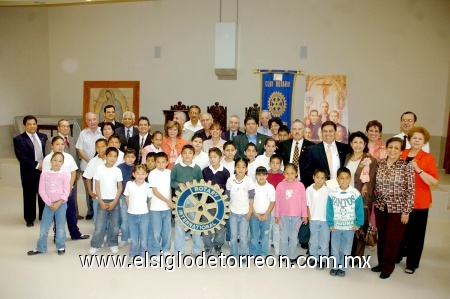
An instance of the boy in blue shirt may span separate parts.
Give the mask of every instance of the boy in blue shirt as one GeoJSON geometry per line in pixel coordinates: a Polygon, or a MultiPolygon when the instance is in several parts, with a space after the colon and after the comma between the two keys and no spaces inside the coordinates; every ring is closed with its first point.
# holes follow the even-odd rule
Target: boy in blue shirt
{"type": "Polygon", "coordinates": [[[125,151],[124,160],[125,162],[118,165],[117,167],[121,170],[122,174],[123,181],[122,183],[123,189],[122,193],[119,198],[120,208],[120,217],[119,222],[121,233],[121,240],[118,247],[120,248],[128,244],[130,236],[127,218],[127,210],[128,208],[126,202],[125,196],[123,193],[125,189],[127,183],[131,180],[132,176],[132,172],[134,168],[134,163],[136,159],[136,152],[133,148],[129,148],[125,151]]]}
{"type": "MultiPolygon", "coordinates": [[[[218,185],[222,189],[224,195],[226,188],[226,183],[230,175],[229,171],[221,164],[222,153],[219,148],[215,147],[209,149],[209,159],[210,165],[202,170],[203,177],[205,181],[209,181],[214,185],[218,185]]],[[[206,255],[211,255],[214,248],[216,254],[220,254],[222,245],[224,244],[225,238],[226,229],[224,226],[220,225],[221,226],[220,230],[216,230],[215,233],[211,233],[203,236],[203,240],[205,248],[206,255]]]]}
{"type": "Polygon", "coordinates": [[[337,179],[339,186],[330,192],[328,197],[326,221],[331,231],[331,255],[336,259],[333,267],[330,271],[330,275],[344,277],[347,269],[345,260],[346,256],[350,256],[354,235],[354,231],[358,230],[364,223],[364,216],[363,201],[360,192],[350,185],[351,179],[351,173],[349,169],[345,167],[340,167],[337,172],[337,179]]]}

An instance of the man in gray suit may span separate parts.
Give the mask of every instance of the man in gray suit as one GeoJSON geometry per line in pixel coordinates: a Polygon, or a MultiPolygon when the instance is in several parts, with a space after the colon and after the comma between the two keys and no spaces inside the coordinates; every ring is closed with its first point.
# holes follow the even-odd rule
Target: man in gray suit
{"type": "Polygon", "coordinates": [[[244,122],[245,128],[246,133],[238,136],[234,137],[233,142],[236,145],[237,151],[236,157],[241,158],[245,157],[244,153],[246,145],[251,142],[255,144],[257,148],[258,155],[264,154],[264,146],[265,142],[269,137],[263,134],[257,133],[258,126],[256,120],[254,116],[249,115],[245,118],[244,122]]]}
{"type": "Polygon", "coordinates": [[[134,126],[135,120],[135,115],[133,112],[127,111],[123,113],[123,119],[122,119],[124,127],[120,127],[116,128],[115,133],[116,134],[120,136],[121,142],[121,150],[124,151],[126,150],[128,142],[128,139],[139,134],[138,128],[134,126]]]}

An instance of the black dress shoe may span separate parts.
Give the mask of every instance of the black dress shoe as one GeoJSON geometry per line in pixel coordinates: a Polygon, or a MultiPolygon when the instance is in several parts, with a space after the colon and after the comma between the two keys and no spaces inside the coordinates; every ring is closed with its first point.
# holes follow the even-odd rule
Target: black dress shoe
{"type": "Polygon", "coordinates": [[[386,273],[384,273],[382,272],[379,277],[382,279],[386,279],[390,277],[390,274],[386,273]]]}
{"type": "Polygon", "coordinates": [[[65,253],[65,249],[62,249],[58,250],[58,255],[64,255],[65,253]]]}
{"type": "Polygon", "coordinates": [[[72,238],[72,240],[80,240],[89,239],[90,237],[90,235],[86,235],[82,234],[81,236],[76,238],[72,238]]]}
{"type": "Polygon", "coordinates": [[[34,225],[34,223],[26,223],[26,227],[33,227],[34,225]]]}
{"type": "Polygon", "coordinates": [[[30,250],[32,251],[28,251],[27,254],[28,255],[30,256],[33,255],[39,254],[42,253],[36,250],[30,250]]]}
{"type": "Polygon", "coordinates": [[[85,219],[88,220],[92,220],[93,219],[93,215],[86,215],[85,219]]]}
{"type": "Polygon", "coordinates": [[[380,266],[376,266],[370,269],[372,270],[370,271],[375,272],[381,272],[382,270],[380,266]]]}

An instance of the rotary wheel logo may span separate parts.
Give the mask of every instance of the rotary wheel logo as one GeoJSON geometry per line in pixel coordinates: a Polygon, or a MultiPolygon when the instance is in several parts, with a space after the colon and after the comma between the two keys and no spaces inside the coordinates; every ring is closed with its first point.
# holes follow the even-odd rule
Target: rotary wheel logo
{"type": "Polygon", "coordinates": [[[185,231],[190,230],[199,234],[203,233],[207,235],[221,229],[220,224],[225,225],[225,219],[229,219],[229,202],[226,195],[222,195],[223,191],[222,189],[217,189],[209,182],[202,180],[198,183],[195,179],[193,182],[188,182],[181,190],[176,192],[175,207],[174,213],[176,216],[185,227],[185,231]]]}
{"type": "Polygon", "coordinates": [[[271,114],[276,117],[279,117],[283,115],[286,109],[286,100],[284,96],[281,92],[273,92],[270,96],[268,100],[268,108],[271,114]]]}

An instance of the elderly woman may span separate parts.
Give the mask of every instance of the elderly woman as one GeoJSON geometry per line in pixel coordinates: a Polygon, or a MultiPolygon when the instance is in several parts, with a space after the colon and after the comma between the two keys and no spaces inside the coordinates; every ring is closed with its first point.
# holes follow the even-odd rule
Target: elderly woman
{"type": "Polygon", "coordinates": [[[378,239],[377,252],[379,264],[371,269],[374,272],[381,272],[380,278],[384,279],[389,278],[395,267],[395,262],[400,243],[402,239],[406,226],[409,220],[409,214],[413,211],[415,185],[414,168],[412,164],[407,162],[400,157],[401,155],[403,139],[397,137],[393,137],[386,142],[387,150],[387,158],[379,161],[376,177],[375,194],[375,214],[378,231],[378,239]]]}
{"type": "Polygon", "coordinates": [[[382,128],[382,124],[376,120],[373,120],[368,122],[366,126],[366,134],[368,138],[368,145],[369,153],[379,162],[381,158],[386,158],[386,154],[385,143],[380,140],[381,138],[382,128]]]}
{"type": "Polygon", "coordinates": [[[110,136],[112,136],[115,132],[115,126],[113,123],[109,122],[105,122],[101,124],[101,128],[102,134],[105,138],[106,139],[108,140],[110,136]]]}
{"type": "Polygon", "coordinates": [[[182,131],[181,126],[178,122],[172,121],[168,121],[164,127],[165,131],[165,136],[162,141],[161,148],[167,155],[169,159],[169,163],[167,167],[168,169],[172,169],[178,157],[181,153],[183,146],[188,144],[188,141],[182,138],[181,137],[182,131]]]}
{"type": "Polygon", "coordinates": [[[422,150],[423,145],[429,142],[430,134],[424,127],[413,127],[408,133],[408,140],[412,147],[403,151],[401,157],[414,167],[415,175],[415,189],[414,210],[409,214],[409,219],[396,261],[399,263],[403,256],[407,256],[405,273],[412,275],[419,266],[424,244],[429,208],[432,202],[432,196],[430,186],[434,186],[438,184],[438,172],[435,160],[431,154],[427,153],[422,150]]]}
{"type": "Polygon", "coordinates": [[[271,118],[268,123],[269,128],[272,133],[272,138],[275,139],[276,142],[280,141],[279,140],[278,132],[281,126],[282,128],[283,124],[280,118],[278,117],[273,117],[275,118],[271,118]]]}
{"type": "MultiPolygon", "coordinates": [[[[367,232],[371,209],[374,199],[374,195],[373,190],[374,190],[377,165],[377,161],[368,152],[368,138],[363,132],[358,131],[351,134],[349,138],[349,143],[352,150],[346,157],[345,166],[350,170],[352,178],[351,182],[351,186],[357,189],[362,194],[364,205],[364,224],[361,229],[365,236],[367,232]]],[[[358,237],[353,238],[352,256],[364,256],[365,243],[358,243],[358,237]]],[[[354,234],[363,235],[360,231],[354,234]]]]}

